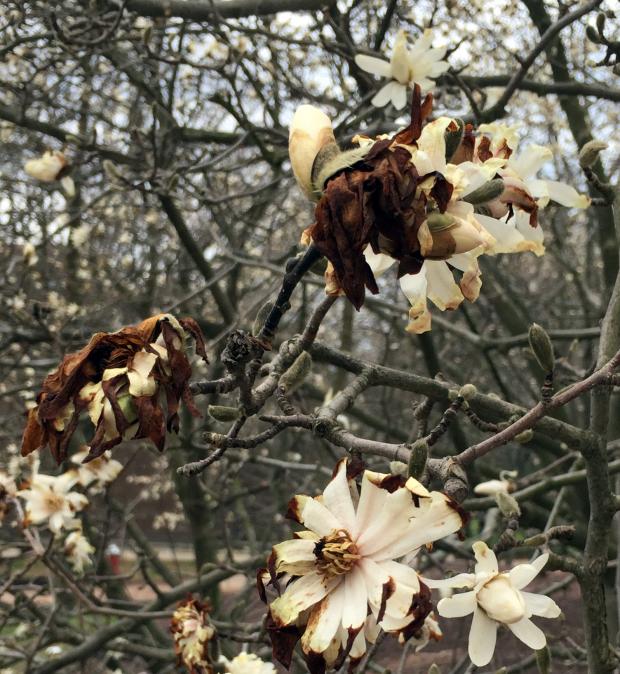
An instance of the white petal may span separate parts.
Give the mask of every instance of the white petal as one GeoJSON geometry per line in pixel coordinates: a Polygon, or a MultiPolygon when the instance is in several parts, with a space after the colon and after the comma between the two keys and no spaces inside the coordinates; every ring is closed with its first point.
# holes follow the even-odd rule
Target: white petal
{"type": "Polygon", "coordinates": [[[377,547],[372,557],[377,561],[388,559],[397,559],[416,550],[422,546],[435,541],[459,530],[463,524],[460,514],[449,505],[447,497],[439,492],[431,492],[431,499],[421,499],[420,507],[412,508],[409,524],[406,530],[397,537],[387,536],[381,546],[377,547]]]}
{"type": "Polygon", "coordinates": [[[476,583],[476,579],[475,574],[461,573],[449,578],[443,579],[431,579],[424,577],[422,578],[422,582],[432,589],[445,589],[465,587],[474,587],[476,583]]]}
{"type": "Polygon", "coordinates": [[[339,461],[336,474],[333,479],[329,482],[323,493],[323,503],[341,524],[349,533],[353,532],[355,524],[355,513],[348,484],[347,475],[347,459],[339,461]]]}
{"type": "Polygon", "coordinates": [[[327,580],[324,576],[317,573],[312,573],[301,577],[290,584],[282,595],[273,601],[270,606],[271,612],[275,619],[286,625],[290,624],[296,620],[299,613],[313,606],[322,600],[326,594],[335,588],[340,582],[340,577],[327,580]]]}
{"type": "Polygon", "coordinates": [[[317,542],[313,540],[295,539],[293,540],[288,540],[273,546],[273,552],[275,556],[275,566],[277,574],[283,572],[294,576],[305,575],[313,570],[316,562],[316,557],[314,553],[314,549],[317,542]]]}
{"type": "Polygon", "coordinates": [[[536,191],[538,183],[542,182],[546,183],[546,194],[552,200],[564,206],[581,209],[586,208],[590,205],[591,201],[590,197],[584,194],[580,194],[571,186],[565,183],[557,181],[548,181],[528,181],[527,184],[533,195],[536,197],[536,191]],[[535,185],[530,186],[530,183],[535,183],[535,185]]]}
{"type": "Polygon", "coordinates": [[[369,244],[364,251],[364,256],[374,275],[376,278],[382,274],[396,262],[396,260],[388,255],[381,253],[377,254],[373,252],[372,248],[369,244]]]}
{"type": "Polygon", "coordinates": [[[509,571],[509,575],[512,585],[517,589],[521,589],[526,586],[538,575],[545,565],[548,560],[549,554],[545,553],[536,558],[531,564],[519,564],[509,571]]]}
{"type": "MultiPolygon", "coordinates": [[[[355,660],[359,660],[366,652],[366,643],[365,634],[364,630],[360,630],[353,642],[351,649],[349,653],[350,658],[355,660]]],[[[346,646],[346,642],[343,646],[346,646]]]]}
{"type": "Polygon", "coordinates": [[[366,587],[366,593],[370,607],[378,607],[381,603],[385,584],[389,582],[389,576],[385,568],[370,559],[362,558],[359,563],[359,568],[361,569],[366,587]]]}
{"type": "Polygon", "coordinates": [[[498,572],[498,565],[495,553],[482,541],[477,541],[473,546],[476,562],[475,568],[476,574],[481,573],[489,573],[493,574],[498,572]]]}
{"type": "Polygon", "coordinates": [[[365,471],[362,479],[361,492],[356,514],[356,522],[355,531],[350,533],[355,537],[369,526],[372,520],[382,509],[388,494],[387,490],[383,489],[375,484],[375,480],[380,480],[381,474],[376,473],[369,471],[365,471]]]}
{"type": "Polygon", "coordinates": [[[338,530],[344,526],[333,514],[327,507],[315,499],[309,497],[303,507],[301,514],[301,523],[321,537],[327,536],[334,531],[338,530]]]}
{"type": "Polygon", "coordinates": [[[476,593],[472,591],[455,594],[448,598],[444,598],[440,600],[437,606],[438,614],[446,618],[457,618],[466,616],[475,611],[477,605],[476,598],[476,593]]]}
{"type": "Polygon", "coordinates": [[[301,642],[304,652],[322,653],[329,647],[341,624],[345,597],[344,583],[342,583],[320,602],[322,603],[313,609],[304,632],[301,642]]]}
{"type": "Polygon", "coordinates": [[[410,80],[410,72],[409,53],[407,47],[406,34],[402,29],[398,34],[395,42],[390,61],[391,76],[402,85],[407,85],[410,80]]]}
{"type": "Polygon", "coordinates": [[[476,607],[470,630],[468,650],[472,663],[479,667],[486,666],[492,659],[495,648],[498,623],[490,619],[481,608],[476,607]]]}
{"type": "Polygon", "coordinates": [[[357,630],[362,628],[366,619],[367,613],[368,599],[365,581],[363,571],[357,566],[352,572],[346,575],[344,585],[344,603],[342,619],[342,624],[345,629],[350,629],[357,630]]]}
{"type": "Polygon", "coordinates": [[[417,574],[412,568],[400,563],[391,560],[378,563],[380,568],[388,574],[393,582],[393,590],[386,603],[385,615],[399,619],[407,617],[410,613],[414,596],[419,593],[420,587],[417,574]]]}
{"type": "MultiPolygon", "coordinates": [[[[410,493],[405,489],[400,488],[386,496],[381,512],[376,513],[369,526],[361,532],[357,540],[357,545],[360,552],[365,557],[372,556],[377,551],[394,544],[402,538],[409,526],[409,518],[411,514],[412,501],[410,493]]],[[[381,559],[386,559],[389,555],[381,555],[381,559]]]]}
{"type": "Polygon", "coordinates": [[[426,260],[425,267],[427,264],[428,297],[440,310],[455,309],[464,300],[461,290],[455,282],[453,275],[444,261],[426,260]]]}
{"type": "Polygon", "coordinates": [[[394,83],[395,86],[392,89],[392,93],[391,100],[393,105],[395,109],[399,110],[403,109],[406,105],[407,101],[407,90],[406,86],[402,84],[394,83]]]}
{"type": "Polygon", "coordinates": [[[544,632],[539,628],[530,620],[528,618],[524,618],[516,623],[509,624],[508,627],[521,641],[534,650],[539,650],[545,647],[546,643],[546,638],[544,632]]]}
{"type": "Polygon", "coordinates": [[[476,218],[481,225],[495,238],[496,242],[494,246],[486,252],[490,254],[518,252],[521,245],[524,241],[524,237],[515,227],[513,218],[508,222],[488,216],[476,214],[476,218]]]}
{"type": "Polygon", "coordinates": [[[521,592],[526,605],[532,615],[548,618],[556,618],[561,614],[561,610],[554,600],[547,596],[528,592],[521,592]]]}
{"type": "Polygon", "coordinates": [[[390,81],[381,88],[373,98],[371,101],[371,104],[376,107],[384,107],[387,103],[391,101],[393,97],[393,92],[398,88],[402,86],[398,83],[394,81],[390,81]]]}
{"type": "Polygon", "coordinates": [[[391,70],[390,63],[384,60],[371,56],[361,54],[355,55],[355,64],[361,69],[369,73],[383,77],[391,77],[391,70]]]}
{"type": "Polygon", "coordinates": [[[399,280],[401,289],[409,301],[413,309],[420,313],[425,310],[426,306],[427,280],[427,272],[428,266],[426,260],[418,274],[407,274],[402,276],[399,280]]]}
{"type": "Polygon", "coordinates": [[[520,178],[525,179],[535,176],[536,174],[544,164],[552,159],[552,153],[550,149],[546,147],[538,145],[531,145],[521,151],[518,157],[511,157],[508,161],[507,166],[515,172],[520,178]]]}
{"type": "Polygon", "coordinates": [[[453,121],[450,117],[442,116],[425,126],[417,143],[418,148],[426,153],[430,159],[434,170],[445,173],[446,164],[445,155],[446,150],[445,139],[445,133],[447,128],[453,121]]]}

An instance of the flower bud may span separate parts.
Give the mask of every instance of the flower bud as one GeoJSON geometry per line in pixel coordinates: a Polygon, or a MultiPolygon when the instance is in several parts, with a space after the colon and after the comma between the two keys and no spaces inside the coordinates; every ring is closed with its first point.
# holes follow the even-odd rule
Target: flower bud
{"type": "Polygon", "coordinates": [[[526,614],[525,604],[520,592],[514,588],[508,576],[504,574],[499,574],[487,583],[483,587],[477,594],[477,600],[479,604],[485,611],[490,618],[504,624],[512,624],[517,622],[523,618],[526,614]]]}
{"type": "Polygon", "coordinates": [[[474,395],[478,394],[477,393],[477,388],[472,384],[464,384],[459,391],[459,395],[467,401],[472,399],[474,395]]]}
{"type": "Polygon", "coordinates": [[[456,222],[455,218],[447,213],[434,212],[428,215],[427,222],[429,228],[432,233],[440,232],[455,226],[456,222]]]}
{"type": "Polygon", "coordinates": [[[218,421],[225,422],[235,421],[239,416],[239,410],[237,407],[214,405],[208,405],[208,412],[211,417],[218,421]]]}
{"type": "Polygon", "coordinates": [[[424,471],[428,457],[428,443],[423,437],[414,443],[410,453],[410,457],[408,467],[408,475],[416,479],[420,478],[424,472],[424,471]]]}
{"type": "Polygon", "coordinates": [[[532,429],[527,429],[516,435],[514,439],[517,443],[521,444],[525,444],[533,439],[534,433],[532,429]]]}
{"type": "Polygon", "coordinates": [[[600,42],[599,34],[598,33],[594,26],[588,25],[586,27],[586,34],[588,39],[596,44],[599,44],[600,42]]]}
{"type": "Polygon", "coordinates": [[[530,327],[528,335],[528,340],[532,351],[538,363],[545,373],[549,373],[553,372],[555,360],[553,345],[546,331],[540,325],[533,323],[530,327]]]}
{"type": "Polygon", "coordinates": [[[399,475],[404,477],[408,477],[408,465],[403,462],[399,461],[392,461],[389,465],[391,475],[399,475]]]}
{"type": "Polygon", "coordinates": [[[286,372],[281,376],[277,386],[285,392],[290,392],[295,388],[301,384],[311,371],[312,363],[312,357],[307,351],[303,351],[296,359],[286,372]]]}
{"type": "Polygon", "coordinates": [[[608,144],[606,142],[594,139],[584,144],[579,153],[579,163],[582,168],[587,168],[592,166],[598,159],[600,152],[608,148],[608,144]]]}
{"type": "Polygon", "coordinates": [[[251,334],[256,337],[260,333],[265,322],[274,305],[273,301],[268,301],[263,304],[258,311],[254,320],[251,331],[251,334]]]}
{"type": "Polygon", "coordinates": [[[310,105],[303,105],[298,107],[291,122],[289,138],[289,154],[294,175],[300,187],[309,198],[314,199],[315,196],[312,181],[313,165],[321,149],[328,145],[336,143],[330,119],[319,109],[310,105]]]}
{"type": "Polygon", "coordinates": [[[506,519],[517,519],[520,517],[521,513],[519,505],[515,498],[504,491],[498,491],[495,495],[495,499],[499,509],[506,519]]]}

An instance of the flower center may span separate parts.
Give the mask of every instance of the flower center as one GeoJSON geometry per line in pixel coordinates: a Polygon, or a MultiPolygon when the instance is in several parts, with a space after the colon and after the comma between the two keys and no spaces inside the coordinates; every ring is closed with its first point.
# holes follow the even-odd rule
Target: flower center
{"type": "Polygon", "coordinates": [[[512,624],[522,619],[526,614],[524,602],[520,592],[515,589],[509,579],[503,574],[496,576],[480,589],[477,595],[477,599],[479,604],[485,611],[490,618],[499,622],[506,624],[512,624]]]}
{"type": "Polygon", "coordinates": [[[353,568],[361,556],[358,552],[357,548],[346,530],[334,530],[330,535],[322,538],[316,545],[314,549],[314,553],[316,557],[316,562],[319,572],[328,577],[346,574],[353,568]]]}
{"type": "Polygon", "coordinates": [[[64,499],[62,495],[57,494],[51,491],[45,498],[44,502],[46,510],[51,513],[54,513],[61,510],[64,503],[64,499]]]}

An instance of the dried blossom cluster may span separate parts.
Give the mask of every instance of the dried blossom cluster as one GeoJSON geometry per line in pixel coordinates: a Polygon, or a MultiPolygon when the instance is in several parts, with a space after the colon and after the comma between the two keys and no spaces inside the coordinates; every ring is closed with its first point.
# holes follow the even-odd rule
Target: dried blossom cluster
{"type": "Polygon", "coordinates": [[[549,149],[534,145],[514,157],[518,137],[514,128],[499,124],[483,124],[477,129],[461,120],[444,116],[427,123],[432,110],[432,95],[422,98],[419,85],[414,86],[410,125],[394,135],[371,139],[360,134],[354,138],[356,148],[342,152],[337,144],[328,117],[321,111],[306,105],[300,107],[292,120],[289,143],[290,156],[296,178],[306,194],[316,199],[315,223],[303,233],[302,243],[313,242],[327,259],[326,285],[328,293],[344,293],[358,309],[364,302],[365,290],[378,293],[377,277],[395,263],[401,288],[411,303],[408,331],[419,333],[430,330],[430,314],[427,307],[427,297],[441,310],[454,309],[465,299],[476,300],[481,288],[479,255],[531,251],[540,256],[544,251],[543,234],[538,222],[538,211],[552,200],[569,207],[585,208],[591,200],[563,183],[535,178],[537,171],[552,157],[549,149]]]}
{"type": "Polygon", "coordinates": [[[211,643],[217,634],[211,622],[209,616],[211,608],[208,602],[202,602],[190,596],[184,601],[179,603],[171,619],[170,627],[174,643],[175,650],[179,663],[185,666],[189,674],[210,674],[214,671],[213,664],[213,657],[210,649],[211,643]]]}
{"type": "Polygon", "coordinates": [[[87,414],[94,429],[89,451],[83,461],[91,461],[123,440],[146,438],[162,451],[167,431],[179,431],[178,410],[182,399],[193,415],[198,415],[188,385],[192,370],[186,352],[187,335],[194,336],[197,353],[207,362],[203,336],[197,324],[190,318],[178,320],[168,313],[152,317],[133,327],[127,327],[115,333],[97,333],[81,351],[65,356],[59,367],[46,378],[37,399],[37,406],[30,411],[22,443],[23,456],[49,445],[54,458],[60,463],[66,456],[68,445],[83,413],[87,414]]]}

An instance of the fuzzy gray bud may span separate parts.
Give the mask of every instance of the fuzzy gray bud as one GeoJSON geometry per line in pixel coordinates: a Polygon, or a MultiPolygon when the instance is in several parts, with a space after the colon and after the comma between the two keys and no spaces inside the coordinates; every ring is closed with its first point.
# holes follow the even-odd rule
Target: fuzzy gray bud
{"type": "Polygon", "coordinates": [[[416,479],[420,478],[424,472],[428,456],[428,452],[429,448],[426,440],[422,438],[416,441],[412,447],[408,467],[408,475],[416,479]]]}
{"type": "Polygon", "coordinates": [[[268,301],[261,306],[257,313],[252,326],[251,334],[256,337],[260,332],[269,314],[273,308],[274,302],[268,301]]]}
{"type": "Polygon", "coordinates": [[[214,405],[208,405],[208,412],[211,417],[217,421],[226,422],[234,421],[238,418],[240,413],[237,407],[214,405]]]}
{"type": "Polygon", "coordinates": [[[592,166],[598,159],[600,152],[608,148],[608,144],[606,142],[594,139],[584,144],[579,153],[579,163],[582,168],[587,168],[592,166]]]}
{"type": "Polygon", "coordinates": [[[507,519],[518,519],[521,514],[520,508],[518,503],[514,497],[502,491],[500,491],[495,494],[495,499],[499,509],[507,519]]]}
{"type": "Polygon", "coordinates": [[[472,397],[477,394],[477,388],[472,384],[467,384],[463,385],[457,394],[462,397],[465,401],[471,400],[472,397]]]}
{"type": "Polygon", "coordinates": [[[534,433],[532,429],[526,429],[514,437],[515,442],[521,444],[525,444],[533,439],[534,433]]]}
{"type": "Polygon", "coordinates": [[[399,461],[393,461],[389,463],[390,471],[391,475],[399,475],[403,477],[408,477],[408,465],[403,462],[399,461]]]}
{"type": "Polygon", "coordinates": [[[553,372],[555,360],[554,349],[550,338],[546,331],[540,325],[533,323],[530,327],[528,337],[530,347],[538,363],[546,374],[553,372]]]}
{"type": "Polygon", "coordinates": [[[281,376],[277,386],[285,393],[290,392],[295,388],[301,384],[311,371],[312,363],[312,357],[307,351],[303,351],[296,359],[286,372],[281,376]]]}

